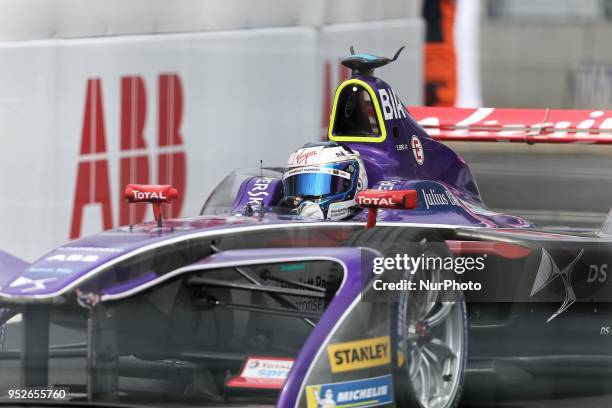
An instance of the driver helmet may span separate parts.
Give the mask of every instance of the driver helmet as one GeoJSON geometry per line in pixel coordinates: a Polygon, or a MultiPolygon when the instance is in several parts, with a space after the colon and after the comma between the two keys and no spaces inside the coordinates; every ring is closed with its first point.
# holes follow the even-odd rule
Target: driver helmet
{"type": "Polygon", "coordinates": [[[355,200],[355,194],[367,187],[367,175],[362,161],[359,152],[333,142],[322,142],[320,143],[310,143],[305,145],[291,154],[283,175],[283,184],[284,196],[287,201],[297,207],[304,202],[316,203],[320,207],[322,214],[325,219],[337,220],[349,217],[354,213],[356,205],[355,200]]]}

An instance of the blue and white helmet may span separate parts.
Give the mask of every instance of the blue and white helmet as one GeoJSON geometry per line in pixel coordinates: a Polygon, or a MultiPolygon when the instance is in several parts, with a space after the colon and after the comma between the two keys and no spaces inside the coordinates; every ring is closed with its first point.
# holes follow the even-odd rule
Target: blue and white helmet
{"type": "Polygon", "coordinates": [[[333,142],[309,143],[290,155],[283,177],[284,198],[317,203],[320,208],[325,219],[337,220],[349,217],[354,211],[355,205],[355,194],[366,188],[368,183],[365,168],[358,152],[333,142]]]}

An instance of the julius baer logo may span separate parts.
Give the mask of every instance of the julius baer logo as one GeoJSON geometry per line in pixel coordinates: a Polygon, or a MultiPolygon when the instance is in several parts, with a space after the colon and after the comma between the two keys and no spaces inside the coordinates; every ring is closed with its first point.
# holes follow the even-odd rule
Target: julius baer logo
{"type": "MultiPolygon", "coordinates": [[[[307,404],[309,408],[354,407],[371,407],[391,403],[393,399],[393,392],[391,375],[335,383],[306,386],[307,404]]],[[[328,356],[332,373],[337,373],[387,365],[391,363],[390,348],[390,340],[389,335],[375,338],[333,344],[327,347],[328,356]]]]}
{"type": "Polygon", "coordinates": [[[454,206],[458,205],[457,199],[452,195],[449,191],[445,190],[442,192],[438,192],[431,188],[427,189],[420,189],[427,209],[437,206],[454,205],[454,206]]]}

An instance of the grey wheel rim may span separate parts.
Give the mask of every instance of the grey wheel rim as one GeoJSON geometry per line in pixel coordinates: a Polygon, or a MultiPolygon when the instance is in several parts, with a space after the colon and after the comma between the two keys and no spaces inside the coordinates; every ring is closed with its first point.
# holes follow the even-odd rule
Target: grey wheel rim
{"type": "MultiPolygon", "coordinates": [[[[423,408],[446,408],[453,404],[461,383],[465,348],[464,310],[462,301],[448,302],[438,300],[439,293],[432,291],[421,295],[416,299],[403,302],[400,317],[403,321],[403,331],[399,333],[400,349],[406,351],[406,361],[408,377],[415,398],[423,408]]],[[[440,280],[440,271],[429,271],[428,275],[430,280],[440,280]]]]}

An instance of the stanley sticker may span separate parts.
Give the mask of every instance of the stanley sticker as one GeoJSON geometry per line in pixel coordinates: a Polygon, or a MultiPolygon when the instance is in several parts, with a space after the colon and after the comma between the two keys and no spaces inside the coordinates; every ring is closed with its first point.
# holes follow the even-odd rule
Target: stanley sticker
{"type": "Polygon", "coordinates": [[[333,344],[327,347],[331,370],[334,373],[342,372],[379,366],[390,364],[391,360],[390,349],[390,339],[388,335],[380,337],[355,341],[333,344]]]}

